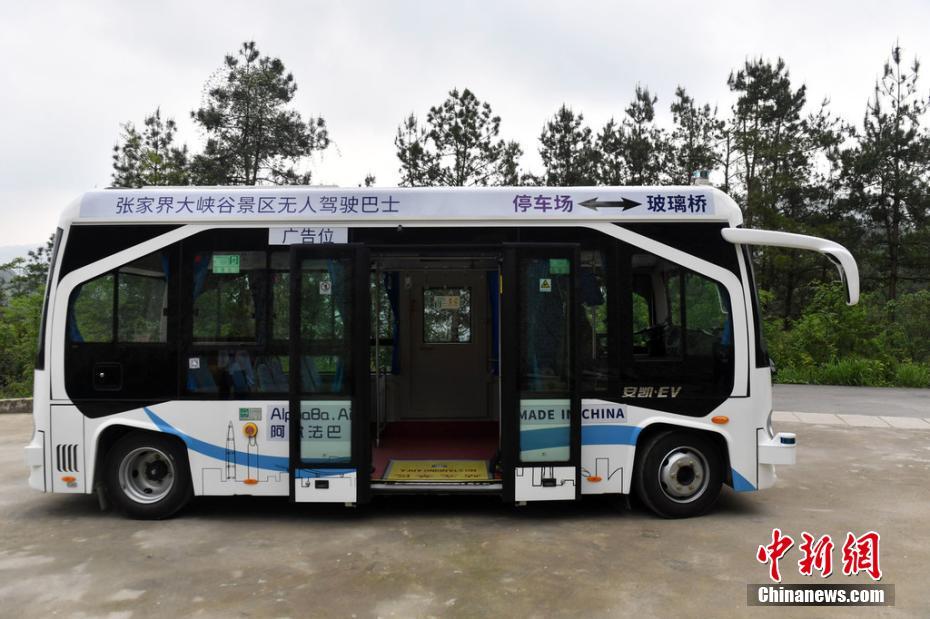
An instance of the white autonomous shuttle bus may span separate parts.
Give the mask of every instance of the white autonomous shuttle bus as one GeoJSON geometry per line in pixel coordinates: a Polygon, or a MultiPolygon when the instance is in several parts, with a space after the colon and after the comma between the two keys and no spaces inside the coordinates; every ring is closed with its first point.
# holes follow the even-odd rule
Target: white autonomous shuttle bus
{"type": "Polygon", "coordinates": [[[708,186],[673,187],[337,188],[295,187],[113,189],[87,193],[66,210],[57,231],[35,374],[34,437],[25,449],[31,487],[47,492],[96,493],[134,518],[170,517],[195,495],[281,495],[297,502],[363,503],[383,493],[495,493],[505,501],[576,500],[584,495],[637,493],[652,511],[664,517],[692,516],[707,510],[726,483],[738,492],[769,488],[776,480],[774,466],[795,461],[795,435],[772,431],[772,383],[747,246],[755,244],[811,249],[823,253],[838,266],[851,304],[858,301],[858,270],[850,253],[830,240],[742,228],[741,211],[728,196],[708,186]]]}

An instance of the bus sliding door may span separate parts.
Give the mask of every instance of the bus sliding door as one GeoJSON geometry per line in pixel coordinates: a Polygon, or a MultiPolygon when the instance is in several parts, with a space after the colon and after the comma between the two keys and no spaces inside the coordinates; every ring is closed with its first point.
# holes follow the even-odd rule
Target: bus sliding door
{"type": "Polygon", "coordinates": [[[368,443],[369,403],[369,262],[367,249],[354,245],[294,245],[290,255],[290,312],[289,323],[290,345],[290,453],[291,497],[298,502],[366,502],[369,496],[370,452],[368,443]]]}
{"type": "Polygon", "coordinates": [[[580,410],[578,356],[576,349],[579,343],[577,310],[579,249],[577,245],[563,244],[531,245],[516,244],[504,246],[502,312],[501,431],[504,486],[504,497],[518,502],[537,500],[570,500],[580,497],[580,410]]]}

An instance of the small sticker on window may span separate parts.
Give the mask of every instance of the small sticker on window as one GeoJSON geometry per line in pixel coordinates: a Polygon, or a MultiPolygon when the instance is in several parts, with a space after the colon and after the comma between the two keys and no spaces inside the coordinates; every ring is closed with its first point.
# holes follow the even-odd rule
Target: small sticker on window
{"type": "Polygon", "coordinates": [[[328,280],[323,280],[319,282],[319,295],[332,295],[332,283],[328,280]]]}
{"type": "Polygon", "coordinates": [[[200,369],[200,358],[198,357],[193,357],[189,358],[189,369],[200,369]]]}
{"type": "Polygon", "coordinates": [[[569,259],[563,258],[556,259],[556,258],[549,259],[549,273],[552,275],[566,275],[570,273],[570,263],[569,259]]]}
{"type": "Polygon", "coordinates": [[[435,307],[440,310],[459,310],[461,307],[461,297],[458,295],[442,295],[434,297],[435,307]]]}
{"type": "Polygon", "coordinates": [[[236,274],[240,273],[240,256],[237,254],[213,254],[212,268],[214,274],[236,274]]]}
{"type": "Polygon", "coordinates": [[[549,278],[541,278],[539,281],[539,292],[548,293],[552,292],[552,280],[549,278]]]}

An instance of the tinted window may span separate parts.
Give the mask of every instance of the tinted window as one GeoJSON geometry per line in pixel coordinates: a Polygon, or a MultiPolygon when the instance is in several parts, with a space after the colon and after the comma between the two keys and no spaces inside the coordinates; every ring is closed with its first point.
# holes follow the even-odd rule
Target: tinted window
{"type": "Polygon", "coordinates": [[[607,390],[609,360],[608,339],[608,327],[609,321],[607,295],[607,275],[605,251],[581,251],[580,285],[581,303],[583,311],[579,348],[582,373],[582,388],[584,392],[607,390]]]}
{"type": "Polygon", "coordinates": [[[572,337],[573,294],[572,263],[564,254],[539,257],[524,255],[518,260],[519,298],[519,328],[520,376],[519,390],[520,404],[519,428],[520,458],[521,462],[559,462],[568,460],[570,453],[570,391],[572,383],[572,348],[577,346],[572,337]]]}
{"type": "Polygon", "coordinates": [[[114,341],[113,327],[114,323],[113,314],[115,274],[110,273],[85,283],[76,288],[72,294],[70,304],[68,333],[69,341],[76,343],[98,343],[114,341]]]}
{"type": "Polygon", "coordinates": [[[68,340],[74,343],[166,343],[168,338],[167,329],[168,283],[165,271],[168,255],[156,252],[82,284],[73,291],[70,300],[68,320],[68,340]]]}
{"type": "Polygon", "coordinates": [[[467,343],[471,341],[471,290],[468,286],[463,288],[424,288],[423,293],[423,338],[425,343],[467,343]]]}
{"type": "MultiPolygon", "coordinates": [[[[182,260],[185,266],[182,296],[186,313],[190,316],[182,331],[183,345],[181,360],[185,393],[212,398],[248,397],[271,393],[284,395],[289,389],[290,362],[288,357],[290,280],[289,273],[289,250],[285,247],[268,247],[268,229],[220,229],[201,233],[185,241],[182,260]]],[[[325,360],[319,359],[319,365],[325,366],[325,360]]]]}
{"type": "Polygon", "coordinates": [[[165,260],[161,254],[152,254],[117,270],[117,304],[118,326],[117,340],[121,342],[159,342],[163,343],[167,341],[167,325],[168,289],[165,271],[165,260]]]}
{"type": "Polygon", "coordinates": [[[65,384],[69,396],[81,405],[84,413],[93,416],[137,407],[140,400],[156,401],[176,397],[178,391],[175,311],[171,311],[176,300],[177,264],[177,246],[171,246],[132,261],[76,287],[69,298],[67,321],[67,345],[65,356],[65,384]],[[133,404],[121,403],[120,400],[133,400],[133,404]]]}
{"type": "Polygon", "coordinates": [[[263,308],[266,262],[266,251],[215,251],[195,253],[192,258],[194,308],[193,306],[193,342],[253,342],[257,340],[259,311],[263,308]]]}
{"type": "Polygon", "coordinates": [[[658,256],[638,250],[631,255],[631,289],[626,297],[631,305],[632,357],[634,365],[625,369],[626,384],[623,394],[629,397],[648,397],[660,387],[664,388],[660,397],[688,397],[727,394],[732,387],[732,324],[729,295],[722,284],[658,256]]]}

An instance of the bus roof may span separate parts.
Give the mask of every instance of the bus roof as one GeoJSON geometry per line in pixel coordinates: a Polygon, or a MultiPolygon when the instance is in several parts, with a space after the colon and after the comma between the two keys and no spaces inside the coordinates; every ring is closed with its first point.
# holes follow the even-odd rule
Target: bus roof
{"type": "Polygon", "coordinates": [[[742,222],[741,210],[728,195],[710,186],[564,187],[430,187],[424,188],[372,187],[346,188],[311,186],[192,187],[188,186],[96,190],[84,194],[63,213],[61,223],[144,224],[261,223],[304,225],[320,223],[350,225],[414,224],[451,222],[556,224],[611,221],[648,222],[716,221],[735,226],[742,222]]]}

